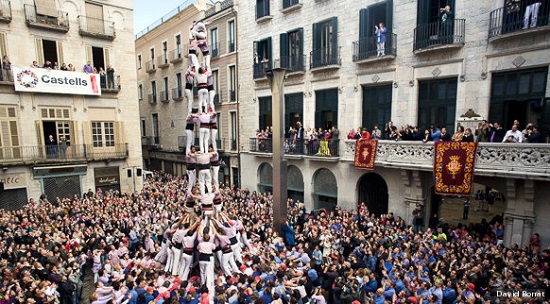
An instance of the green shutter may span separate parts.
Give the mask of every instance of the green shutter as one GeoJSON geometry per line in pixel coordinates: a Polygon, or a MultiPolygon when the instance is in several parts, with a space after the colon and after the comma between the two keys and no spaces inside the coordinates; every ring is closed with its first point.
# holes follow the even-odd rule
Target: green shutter
{"type": "Polygon", "coordinates": [[[321,47],[321,28],[319,23],[314,23],[313,26],[313,40],[312,38],[313,44],[313,49],[314,51],[320,49],[321,47]]]}
{"type": "MultiPolygon", "coordinates": [[[[387,32],[387,34],[388,34],[392,32],[393,18],[393,0],[386,0],[386,19],[385,24],[387,32]]],[[[391,39],[391,37],[387,36],[387,39],[391,39]]]]}
{"type": "Polygon", "coordinates": [[[280,66],[283,68],[290,68],[290,60],[289,38],[288,33],[281,33],[280,36],[280,66]]]}
{"type": "Polygon", "coordinates": [[[272,63],[273,58],[272,47],[272,37],[269,37],[265,40],[267,40],[267,49],[266,53],[268,57],[268,58],[272,63]]]}
{"type": "Polygon", "coordinates": [[[338,18],[336,17],[332,17],[331,20],[332,28],[333,32],[332,39],[331,44],[332,42],[333,51],[334,49],[336,54],[337,54],[338,46],[338,18]]]}
{"type": "Polygon", "coordinates": [[[420,25],[425,24],[430,22],[430,11],[429,13],[430,7],[430,0],[418,0],[417,13],[417,25],[420,25]]]}
{"type": "Polygon", "coordinates": [[[368,28],[369,13],[369,9],[368,8],[364,8],[360,10],[360,16],[359,35],[359,39],[366,38],[373,32],[373,30],[368,28]]]}

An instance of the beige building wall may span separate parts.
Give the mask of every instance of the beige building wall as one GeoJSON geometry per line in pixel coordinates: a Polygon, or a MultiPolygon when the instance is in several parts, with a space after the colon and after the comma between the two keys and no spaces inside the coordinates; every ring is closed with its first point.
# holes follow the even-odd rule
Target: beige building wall
{"type": "MultiPolygon", "coordinates": [[[[119,1],[115,4],[110,1],[90,1],[103,15],[104,35],[89,35],[91,28],[86,27],[85,19],[87,14],[85,1],[52,1],[54,11],[60,11],[59,16],[67,18],[37,20],[38,26],[29,26],[27,21],[34,12],[33,1],[9,1],[11,5],[11,21],[0,22],[0,33],[3,37],[1,51],[3,55],[8,55],[13,66],[29,67],[35,59],[42,65],[44,60],[44,45],[38,43],[45,40],[54,42],[60,63],[73,64],[80,73],[85,63],[91,59],[89,50],[93,47],[103,51],[105,68],[109,62],[115,70],[116,86],[114,90],[103,90],[101,96],[93,96],[14,92],[14,84],[4,77],[4,81],[0,82],[0,106],[14,107],[17,119],[18,145],[27,159],[34,159],[28,150],[44,144],[43,121],[69,121],[71,141],[74,146],[93,142],[91,129],[87,127],[91,121],[110,121],[115,125],[115,143],[121,147],[127,144],[127,156],[110,158],[106,156],[102,161],[94,160],[83,164],[86,170],[76,178],[80,181],[78,192],[96,188],[95,173],[97,168],[117,167],[120,190],[126,192],[141,189],[142,181],[134,176],[136,169],[141,168],[142,160],[139,134],[133,131],[133,126],[139,124],[139,113],[136,101],[137,97],[134,48],[128,48],[134,41],[133,28],[132,2],[128,0],[119,1]],[[61,117],[44,116],[44,110],[60,111],[61,117]],[[132,177],[127,177],[127,169],[133,170],[132,177]],[[83,28],[89,34],[79,34],[83,28]],[[52,23],[52,28],[47,28],[48,22],[52,23]]],[[[3,154],[6,165],[0,175],[0,179],[12,176],[21,176],[24,183],[13,185],[13,189],[26,189],[27,198],[38,198],[45,190],[45,177],[38,176],[36,170],[43,167],[72,166],[82,161],[68,157],[67,161],[49,160],[41,163],[35,159],[34,164],[29,164],[28,160],[18,162],[16,157],[3,154]]],[[[52,173],[50,177],[59,181],[62,188],[62,178],[52,173]]],[[[6,147],[9,142],[4,141],[2,147],[6,147]]],[[[89,149],[98,151],[92,144],[89,149]]]]}

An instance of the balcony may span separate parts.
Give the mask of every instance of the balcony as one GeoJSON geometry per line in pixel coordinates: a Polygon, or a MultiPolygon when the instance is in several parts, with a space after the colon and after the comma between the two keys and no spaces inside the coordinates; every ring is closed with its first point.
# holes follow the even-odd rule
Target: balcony
{"type": "Polygon", "coordinates": [[[169,102],[168,93],[168,91],[161,91],[160,94],[160,101],[165,103],[169,102]]]}
{"type": "Polygon", "coordinates": [[[111,77],[107,76],[100,76],[100,83],[102,90],[102,94],[103,92],[107,92],[118,93],[119,92],[121,88],[120,81],[120,75],[115,74],[111,77]]]}
{"type": "Polygon", "coordinates": [[[300,0],[283,0],[281,13],[287,13],[298,9],[302,7],[303,5],[300,0]]]}
{"type": "Polygon", "coordinates": [[[253,68],[253,79],[256,80],[263,80],[267,79],[266,75],[266,71],[271,70],[272,68],[272,62],[270,61],[266,61],[254,65],[253,68]]]}
{"type": "Polygon", "coordinates": [[[236,91],[234,90],[229,90],[229,102],[235,102],[236,100],[236,91]]]}
{"type": "Polygon", "coordinates": [[[237,140],[235,139],[230,139],[230,150],[233,151],[237,151],[237,140]]]}
{"type": "MultiPolygon", "coordinates": [[[[550,145],[546,144],[489,143],[479,143],[477,150],[475,169],[475,175],[496,176],[504,176],[512,178],[524,178],[528,176],[535,179],[550,179],[550,145]]],[[[379,140],[375,166],[409,169],[416,169],[424,171],[433,171],[434,161],[434,144],[415,141],[401,141],[379,140]]],[[[345,140],[343,154],[341,160],[347,162],[354,162],[356,140],[345,140]]]]}
{"type": "Polygon", "coordinates": [[[336,50],[333,48],[322,48],[313,50],[310,54],[310,68],[313,72],[316,71],[326,70],[333,69],[337,69],[341,66],[340,50],[340,46],[336,50]]]}
{"type": "Polygon", "coordinates": [[[147,62],[146,63],[146,72],[148,73],[152,73],[156,71],[156,66],[154,61],[152,60],[147,62]]]}
{"type": "Polygon", "coordinates": [[[511,38],[521,36],[529,36],[540,35],[546,32],[550,31],[550,0],[540,0],[536,3],[540,3],[538,10],[538,16],[525,19],[525,12],[528,8],[527,1],[514,2],[512,5],[506,5],[491,12],[489,22],[489,42],[496,42],[500,40],[506,41],[511,38]]]}
{"type": "Polygon", "coordinates": [[[33,164],[64,163],[86,162],[103,160],[124,159],[128,157],[128,147],[127,143],[119,143],[112,147],[95,147],[91,144],[85,145],[70,145],[65,148],[56,145],[52,146],[27,146],[5,147],[0,147],[0,163],[3,165],[18,165],[22,164],[27,165],[33,164]]]}
{"type": "Polygon", "coordinates": [[[173,88],[172,91],[172,99],[176,101],[180,101],[183,100],[183,87],[179,86],[180,87],[173,88]]]}
{"type": "Polygon", "coordinates": [[[377,41],[375,36],[360,39],[360,40],[353,42],[354,50],[353,57],[353,61],[359,64],[372,62],[377,61],[393,60],[396,56],[397,39],[397,35],[388,31],[386,34],[386,39],[383,50],[379,50],[377,46],[377,41]]]}
{"type": "Polygon", "coordinates": [[[32,27],[44,29],[48,29],[56,31],[65,32],[69,32],[69,25],[68,14],[62,11],[58,11],[54,9],[45,9],[44,7],[40,6],[38,11],[36,5],[24,5],[26,22],[27,26],[32,27]]]}
{"type": "Polygon", "coordinates": [[[7,0],[1,0],[0,3],[0,22],[9,23],[11,22],[12,18],[11,6],[11,2],[7,0]]]}
{"type": "Polygon", "coordinates": [[[183,57],[185,56],[181,47],[179,47],[169,52],[169,59],[171,63],[175,63],[183,61],[183,57]]]}
{"type": "Polygon", "coordinates": [[[282,68],[287,70],[287,74],[305,74],[305,66],[306,56],[304,55],[302,56],[282,56],[278,59],[275,59],[273,66],[275,68],[282,68]]]}
{"type": "Polygon", "coordinates": [[[163,54],[165,55],[161,55],[156,58],[156,66],[159,68],[165,68],[169,66],[170,64],[169,60],[168,59],[168,53],[163,54]]]}
{"type": "Polygon", "coordinates": [[[157,95],[155,94],[148,94],[148,102],[151,104],[153,104],[157,102],[157,95]]]}
{"type": "MultiPolygon", "coordinates": [[[[337,158],[340,156],[339,146],[340,140],[313,140],[307,141],[302,139],[294,141],[290,139],[285,139],[285,141],[283,149],[286,155],[293,155],[299,157],[307,156],[310,157],[337,158]]],[[[249,152],[268,153],[272,153],[272,138],[265,138],[261,139],[257,138],[251,138],[249,144],[249,152]]]]}
{"type": "Polygon", "coordinates": [[[414,37],[415,37],[413,49],[415,54],[427,53],[433,51],[455,49],[464,47],[465,35],[465,19],[455,19],[453,22],[446,26],[440,22],[436,22],[432,23],[419,25],[414,31],[414,37]]]}
{"type": "Polygon", "coordinates": [[[79,26],[79,34],[82,36],[86,36],[103,39],[110,40],[114,40],[116,34],[115,29],[114,22],[103,19],[94,18],[80,15],[82,16],[78,16],[79,26]]]}
{"type": "Polygon", "coordinates": [[[272,19],[273,17],[274,16],[270,15],[270,11],[269,0],[263,0],[261,4],[262,5],[259,5],[255,6],[256,18],[256,22],[259,23],[267,21],[272,19]]]}

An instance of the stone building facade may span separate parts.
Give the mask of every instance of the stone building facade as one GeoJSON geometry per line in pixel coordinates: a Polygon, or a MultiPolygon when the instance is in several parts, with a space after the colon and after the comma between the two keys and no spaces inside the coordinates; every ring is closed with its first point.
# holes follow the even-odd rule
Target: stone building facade
{"type": "MultiPolygon", "coordinates": [[[[0,48],[1,56],[7,55],[12,68],[29,69],[34,60],[41,68],[48,61],[59,66],[72,64],[77,72],[82,73],[84,66],[88,61],[93,68],[106,71],[110,65],[114,69],[114,73],[100,77],[101,95],[79,95],[69,94],[62,89],[48,93],[32,93],[15,91],[16,84],[21,82],[16,75],[15,84],[12,72],[4,67],[0,84],[0,162],[2,169],[0,176],[3,187],[0,192],[1,207],[9,209],[21,207],[23,203],[32,198],[37,200],[42,193],[48,195],[50,202],[59,197],[78,195],[101,188],[104,192],[110,189],[128,192],[141,189],[143,183],[141,178],[142,158],[138,134],[131,131],[139,122],[134,57],[134,51],[126,48],[134,42],[132,7],[131,0],[113,1],[14,1],[2,0],[0,4],[0,48]],[[53,144],[47,142],[50,134],[54,140],[53,144]]],[[[65,77],[71,78],[71,72],[58,71],[65,77]]]]}
{"type": "MultiPolygon", "coordinates": [[[[410,221],[412,212],[416,205],[424,205],[425,219],[438,212],[440,198],[433,195],[432,156],[426,146],[410,146],[406,143],[380,142],[388,158],[376,162],[376,169],[370,173],[353,168],[353,143],[344,140],[349,130],[365,126],[370,132],[377,123],[382,130],[389,120],[397,126],[408,124],[419,127],[422,132],[432,126],[446,127],[452,135],[457,124],[474,129],[483,119],[501,123],[507,131],[516,118],[524,128],[528,121],[538,125],[545,143],[548,132],[550,84],[548,77],[550,29],[549,23],[550,3],[543,1],[537,17],[524,21],[526,7],[510,8],[502,1],[480,1],[476,2],[415,0],[357,1],[245,0],[240,5],[249,9],[239,11],[239,82],[244,85],[239,89],[240,109],[240,142],[248,142],[241,158],[243,176],[241,186],[256,190],[271,190],[271,155],[265,141],[254,139],[257,129],[263,129],[270,125],[271,90],[264,72],[274,67],[288,68],[284,89],[286,113],[284,131],[299,120],[305,128],[314,127],[326,129],[336,125],[340,131],[339,145],[331,143],[331,157],[310,155],[306,147],[287,155],[289,196],[303,199],[308,209],[339,206],[351,209],[364,200],[380,213],[390,211],[410,221]],[[377,48],[376,27],[382,22],[386,28],[384,51],[377,48]],[[450,6],[452,14],[443,18],[443,8],[450,6]]],[[[511,145],[499,144],[498,148],[480,146],[495,162],[481,166],[475,182],[499,191],[506,197],[505,225],[507,230],[506,243],[526,244],[532,231],[548,236],[547,205],[543,199],[549,182],[547,165],[531,166],[513,157],[517,151],[511,145]],[[512,174],[518,164],[524,175],[512,174]],[[531,171],[536,167],[546,173],[531,171]]],[[[548,157],[547,144],[541,144],[536,150],[548,157]]],[[[543,242],[550,243],[550,239],[545,236],[543,242]]]]}
{"type": "MultiPolygon", "coordinates": [[[[162,171],[180,176],[186,174],[184,152],[186,140],[185,126],[188,109],[188,101],[185,95],[185,73],[188,67],[189,29],[194,21],[201,20],[207,25],[208,39],[211,57],[211,67],[216,95],[214,102],[218,116],[218,126],[217,145],[223,162],[219,179],[221,183],[238,183],[237,124],[237,90],[238,86],[236,61],[237,47],[237,18],[233,3],[231,0],[210,5],[202,1],[189,1],[176,8],[153,27],[139,34],[136,40],[136,53],[138,80],[138,88],[141,122],[141,132],[145,166],[149,169],[162,171]]],[[[193,108],[197,108],[198,100],[195,88],[193,108]]],[[[195,141],[198,146],[198,125],[195,129],[195,141]]]]}

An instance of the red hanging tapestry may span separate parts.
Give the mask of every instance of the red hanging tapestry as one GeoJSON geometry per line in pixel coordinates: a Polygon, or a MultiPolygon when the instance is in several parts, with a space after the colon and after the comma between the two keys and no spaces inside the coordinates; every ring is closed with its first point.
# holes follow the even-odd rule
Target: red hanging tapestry
{"type": "Polygon", "coordinates": [[[446,142],[440,141],[435,143],[434,168],[435,192],[440,195],[469,196],[474,175],[474,167],[477,147],[477,143],[473,142],[446,142]]]}
{"type": "Polygon", "coordinates": [[[356,143],[354,164],[356,168],[362,169],[373,170],[377,151],[377,147],[378,141],[376,140],[357,140],[356,143]]]}

